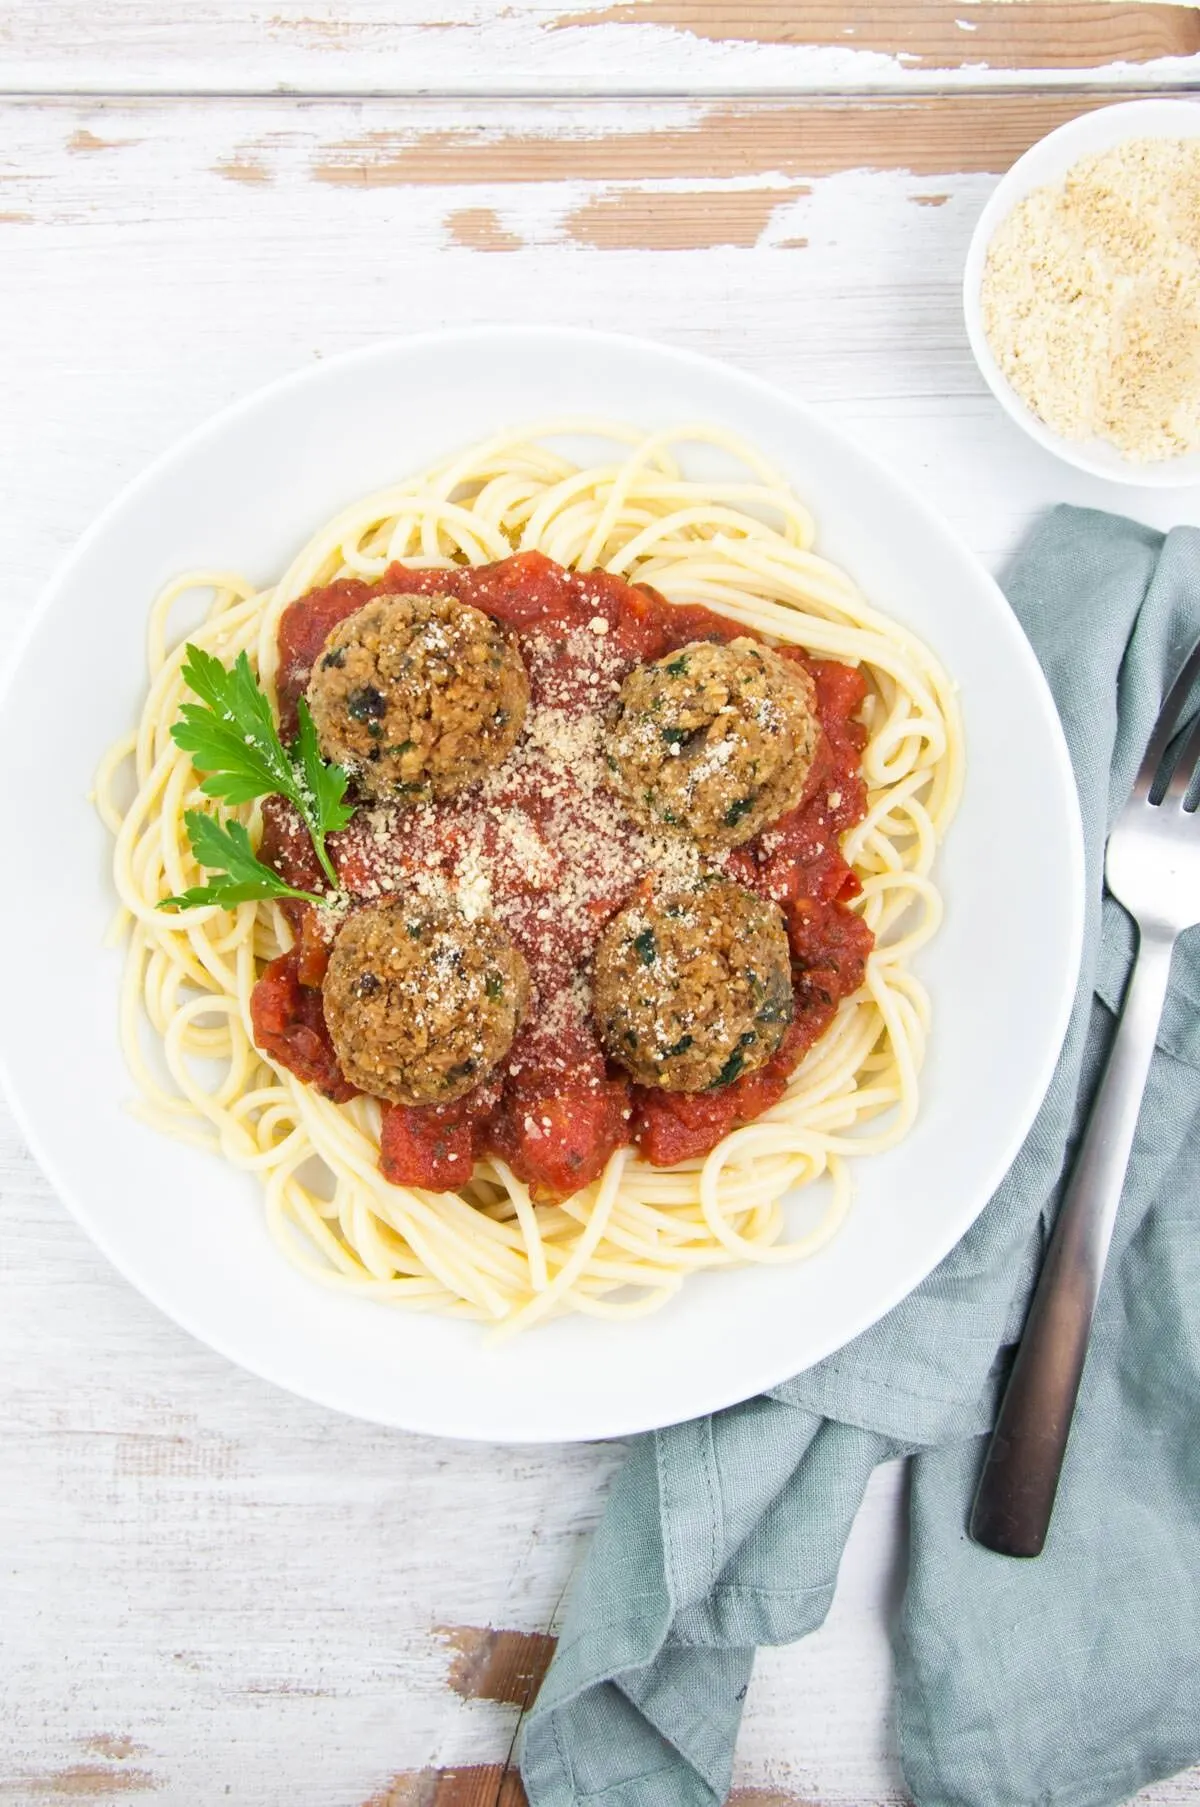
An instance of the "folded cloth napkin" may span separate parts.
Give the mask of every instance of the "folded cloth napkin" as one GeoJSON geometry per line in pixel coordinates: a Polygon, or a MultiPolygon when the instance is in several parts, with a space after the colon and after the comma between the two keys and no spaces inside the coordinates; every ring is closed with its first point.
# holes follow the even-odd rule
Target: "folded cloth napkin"
{"type": "Polygon", "coordinates": [[[797,1640],[825,1619],[844,1542],[874,1466],[913,1453],[909,1574],[895,1638],[902,1768],[920,1807],[1102,1807],[1200,1758],[1200,930],[1180,940],[1050,1536],[1037,1562],[1007,1560],[970,1543],[965,1529],[990,1423],[1127,975],[1134,937],[1124,912],[1101,892],[1105,834],[1128,792],[1165,689],[1200,630],[1200,531],[1180,528],[1167,537],[1105,513],[1059,508],[1038,525],[1007,577],[1007,593],[1044,666],[1062,716],[1080,791],[1087,850],[1088,902],[1083,970],[1066,1043],[1042,1110],[1006,1180],[963,1241],[904,1303],[844,1350],[759,1399],[635,1441],[576,1586],[555,1660],[527,1726],[521,1768],[533,1807],[713,1807],[724,1799],[756,1645],[797,1640]]]}

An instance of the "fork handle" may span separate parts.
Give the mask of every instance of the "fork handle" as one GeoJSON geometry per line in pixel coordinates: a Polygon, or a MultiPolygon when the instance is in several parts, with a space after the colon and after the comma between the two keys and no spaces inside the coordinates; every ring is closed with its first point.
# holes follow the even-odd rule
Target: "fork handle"
{"type": "Polygon", "coordinates": [[[974,1503],[970,1529],[974,1541],[1004,1556],[1032,1557],[1041,1553],[1049,1526],[1086,1355],[1089,1336],[1167,989],[1174,937],[1152,928],[1143,931],[1112,1046],[1065,1193],[990,1443],[974,1503]]]}

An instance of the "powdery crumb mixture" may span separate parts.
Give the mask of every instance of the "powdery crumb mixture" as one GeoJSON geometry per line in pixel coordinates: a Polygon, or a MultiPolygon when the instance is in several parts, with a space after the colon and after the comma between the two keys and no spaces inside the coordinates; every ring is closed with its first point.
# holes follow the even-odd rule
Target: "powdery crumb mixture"
{"type": "Polygon", "coordinates": [[[1200,139],[1150,138],[1129,141],[1076,163],[1061,184],[1037,190],[1020,203],[1000,226],[989,247],[981,291],[982,317],[990,347],[1008,381],[1035,414],[1064,439],[1107,439],[1134,463],[1159,462],[1200,448],[1200,139]]]}

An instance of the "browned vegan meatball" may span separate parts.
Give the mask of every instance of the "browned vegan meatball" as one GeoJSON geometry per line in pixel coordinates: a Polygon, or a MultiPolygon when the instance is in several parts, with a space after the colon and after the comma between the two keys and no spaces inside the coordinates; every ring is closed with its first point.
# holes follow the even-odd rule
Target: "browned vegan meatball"
{"type": "Polygon", "coordinates": [[[787,931],[779,908],[738,884],[715,879],[691,889],[630,905],[610,922],[599,941],[594,967],[594,1015],[607,1052],[642,1084],[684,1093],[719,1088],[762,1065],[776,1049],[794,1012],[787,931]]]}
{"type": "Polygon", "coordinates": [[[607,743],[612,783],[637,821],[648,828],[675,827],[688,831],[701,847],[733,846],[751,838],[802,800],[819,735],[813,682],[804,669],[748,637],[725,644],[699,641],[631,671],[622,685],[618,712],[607,743]]]}
{"type": "Polygon", "coordinates": [[[501,627],[480,610],[445,595],[381,595],[333,628],[314,664],[306,692],[324,756],[353,768],[361,788],[370,795],[417,802],[448,797],[486,774],[508,756],[520,735],[529,700],[529,679],[519,651],[501,627]]]}
{"type": "Polygon", "coordinates": [[[348,917],[336,936],[322,988],[326,1020],[344,1076],[363,1092],[404,1106],[450,1102],[475,1088],[507,1054],[529,998],[527,965],[502,928],[488,917],[468,924],[458,911],[415,895],[367,906],[348,917]]]}

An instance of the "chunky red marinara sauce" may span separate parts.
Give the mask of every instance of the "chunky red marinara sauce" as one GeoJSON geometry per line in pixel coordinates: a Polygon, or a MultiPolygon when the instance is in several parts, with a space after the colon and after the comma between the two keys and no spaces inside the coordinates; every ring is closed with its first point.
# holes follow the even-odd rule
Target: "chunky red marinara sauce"
{"type": "MultiPolygon", "coordinates": [[[[649,873],[638,865],[637,833],[614,800],[588,784],[569,756],[572,723],[600,720],[627,670],[697,639],[729,640],[748,630],[702,607],[671,605],[651,590],[601,573],[571,574],[535,552],[478,568],[416,569],[393,565],[378,585],[343,579],[292,602],[280,621],[277,683],[284,738],[295,730],[296,704],[329,631],[378,592],[450,593],[511,627],[520,645],[532,679],[528,740],[566,738],[569,754],[552,769],[519,751],[488,783],[485,803],[470,794],[411,810],[360,809],[349,828],[330,842],[342,886],[355,901],[389,894],[432,866],[453,874],[469,846],[490,856],[490,900],[529,962],[536,1001],[503,1066],[467,1097],[446,1106],[382,1106],[381,1169],[392,1182],[440,1190],[459,1188],[476,1158],[494,1152],[541,1197],[565,1196],[599,1175],[614,1148],[632,1141],[653,1164],[665,1166],[709,1152],[726,1134],[776,1103],[803,1054],[829,1026],[840,1000],[860,986],[873,937],[861,918],[845,907],[861,886],[840,852],[840,835],[864,816],[866,796],[860,765],[866,730],[856,719],[866,688],[857,670],[780,647],[814,677],[822,733],[804,801],[760,836],[718,859],[730,876],[779,904],[787,920],[793,960],[795,1018],[771,1060],[720,1090],[675,1095],[635,1085],[607,1063],[589,1017],[580,981],[603,925],[649,873]]],[[[328,951],[315,910],[296,906],[297,946],[266,969],[251,1000],[256,1037],[265,1051],[335,1100],[352,1096],[324,1026],[320,987],[328,951]]],[[[309,841],[286,804],[269,801],[262,855],[299,887],[322,888],[309,841]]]]}

